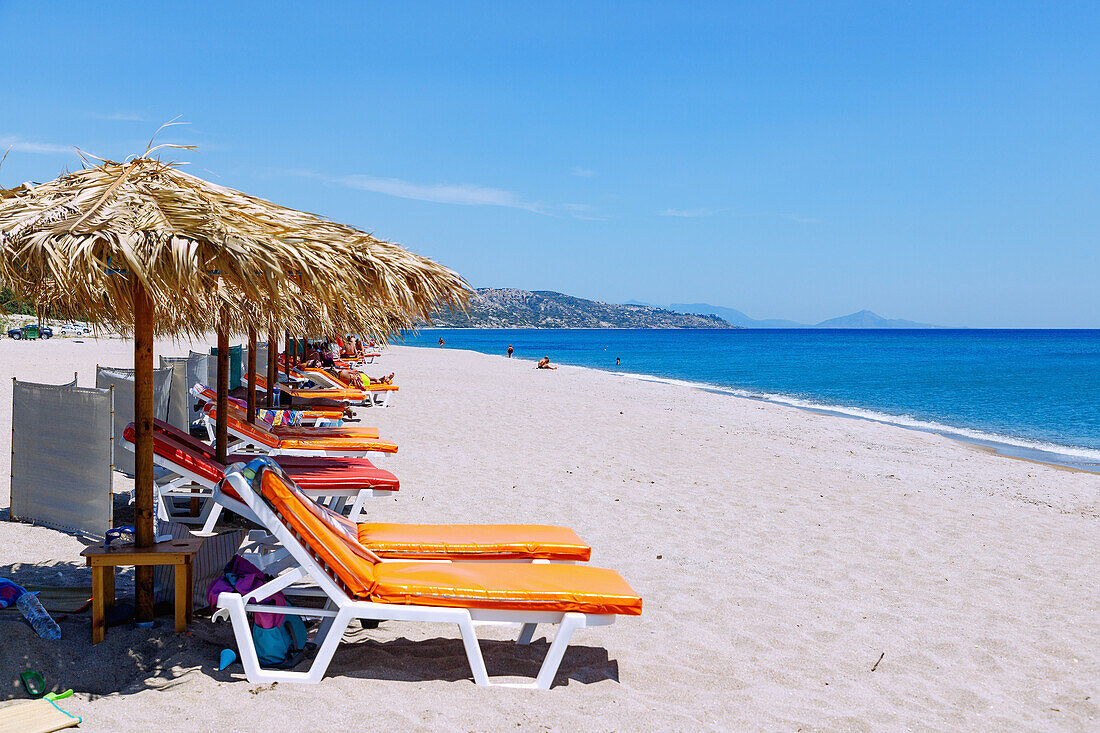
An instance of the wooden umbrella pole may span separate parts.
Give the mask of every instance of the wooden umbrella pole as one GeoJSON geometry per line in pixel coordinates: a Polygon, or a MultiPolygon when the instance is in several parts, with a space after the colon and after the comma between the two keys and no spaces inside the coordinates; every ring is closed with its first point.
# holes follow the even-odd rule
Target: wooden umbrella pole
{"type": "Polygon", "coordinates": [[[227,313],[223,307],[220,316],[217,337],[217,391],[216,408],[217,414],[215,434],[216,461],[226,464],[228,435],[227,426],[229,379],[229,348],[227,328],[227,313]]]}
{"type": "Polygon", "coordinates": [[[291,336],[288,330],[285,334],[285,348],[284,355],[286,372],[289,377],[291,367],[293,366],[292,357],[292,351],[291,336]]]}
{"type": "MultiPolygon", "coordinates": [[[[154,545],[153,448],[153,302],[148,292],[138,277],[132,276],[132,296],[134,304],[134,411],[135,445],[135,538],[137,547],[148,547],[154,545]]],[[[153,622],[154,585],[152,566],[137,566],[135,573],[135,609],[137,622],[153,622]]]]}
{"type": "Polygon", "coordinates": [[[274,389],[277,382],[277,371],[278,341],[276,331],[270,331],[268,335],[268,354],[267,375],[266,406],[269,408],[276,408],[279,406],[274,404],[274,389]]]}
{"type": "Polygon", "coordinates": [[[250,326],[248,331],[249,343],[248,359],[247,404],[247,421],[252,424],[255,424],[257,407],[256,394],[256,374],[257,360],[256,356],[257,342],[257,335],[254,327],[250,326]]]}

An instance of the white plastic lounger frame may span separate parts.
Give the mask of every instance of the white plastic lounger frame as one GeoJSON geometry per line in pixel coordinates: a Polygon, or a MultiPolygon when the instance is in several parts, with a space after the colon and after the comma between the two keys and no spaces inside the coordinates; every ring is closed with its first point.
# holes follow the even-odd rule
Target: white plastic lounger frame
{"type": "Polygon", "coordinates": [[[567,612],[522,611],[387,604],[355,600],[344,592],[300,541],[254,493],[248,480],[232,467],[225,478],[244,500],[262,526],[280,542],[293,560],[294,566],[272,580],[247,594],[223,593],[219,595],[214,620],[230,619],[247,679],[253,683],[284,682],[317,683],[321,681],[349,623],[354,619],[416,621],[457,624],[475,683],[479,685],[547,689],[551,686],[572,634],[578,628],[610,625],[616,620],[614,615],[567,612]],[[277,613],[322,619],[314,640],[318,648],[309,669],[303,672],[260,668],[247,612],[271,612],[272,605],[253,604],[308,578],[316,583],[328,599],[323,609],[279,605],[277,613]],[[485,667],[474,624],[520,625],[517,644],[530,644],[538,624],[554,624],[559,626],[534,683],[492,683],[485,667]]]}

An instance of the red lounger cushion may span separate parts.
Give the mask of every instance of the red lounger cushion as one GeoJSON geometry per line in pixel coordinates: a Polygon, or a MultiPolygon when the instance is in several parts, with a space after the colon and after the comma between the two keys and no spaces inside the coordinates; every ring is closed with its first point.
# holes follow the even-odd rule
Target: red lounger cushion
{"type": "MultiPolygon", "coordinates": [[[[394,491],[399,490],[399,480],[393,473],[376,467],[367,459],[359,458],[276,456],[272,457],[301,488],[312,491],[324,489],[348,489],[353,490],[367,488],[394,491]]],[[[246,462],[256,457],[256,455],[230,455],[229,462],[246,462]]]]}

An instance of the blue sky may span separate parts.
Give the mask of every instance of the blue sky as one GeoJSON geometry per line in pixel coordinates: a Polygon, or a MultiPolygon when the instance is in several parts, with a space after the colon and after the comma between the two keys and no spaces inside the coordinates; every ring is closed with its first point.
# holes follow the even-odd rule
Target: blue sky
{"type": "Polygon", "coordinates": [[[166,130],[157,140],[197,144],[201,152],[170,155],[219,183],[362,227],[456,268],[474,285],[547,289],[608,301],[705,302],[739,308],[751,315],[813,322],[867,307],[884,315],[947,325],[1003,327],[1100,327],[1100,4],[1096,3],[386,3],[20,3],[0,1],[0,38],[9,70],[0,84],[0,148],[13,148],[0,171],[0,186],[47,179],[80,164],[70,146],[114,160],[141,153],[158,125],[177,116],[191,124],[166,130]]]}

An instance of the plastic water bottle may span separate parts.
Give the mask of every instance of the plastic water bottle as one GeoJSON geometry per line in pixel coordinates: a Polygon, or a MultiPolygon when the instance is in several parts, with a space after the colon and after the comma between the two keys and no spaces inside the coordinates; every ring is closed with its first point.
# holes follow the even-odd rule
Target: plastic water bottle
{"type": "Polygon", "coordinates": [[[23,615],[40,637],[55,640],[61,639],[61,629],[44,608],[34,593],[25,592],[17,599],[16,603],[23,615]]]}
{"type": "Polygon", "coordinates": [[[281,391],[280,387],[276,383],[273,387],[272,395],[273,397],[272,401],[273,409],[280,409],[281,405],[281,391]]]}

